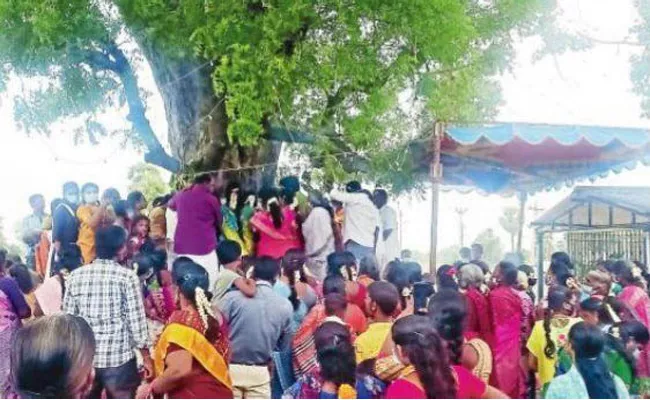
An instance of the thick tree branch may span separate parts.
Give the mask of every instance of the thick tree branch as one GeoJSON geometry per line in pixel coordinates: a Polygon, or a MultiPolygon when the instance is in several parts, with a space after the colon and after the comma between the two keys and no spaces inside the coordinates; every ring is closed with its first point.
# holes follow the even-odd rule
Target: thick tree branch
{"type": "Polygon", "coordinates": [[[128,118],[132,123],[135,130],[146,147],[145,161],[163,168],[174,173],[179,172],[181,166],[178,160],[167,154],[165,150],[155,134],[145,114],[145,107],[140,95],[136,77],[127,58],[121,50],[113,43],[107,45],[106,54],[98,51],[89,51],[84,53],[84,61],[94,69],[99,70],[108,70],[116,73],[122,83],[129,108],[129,114],[128,118]]]}

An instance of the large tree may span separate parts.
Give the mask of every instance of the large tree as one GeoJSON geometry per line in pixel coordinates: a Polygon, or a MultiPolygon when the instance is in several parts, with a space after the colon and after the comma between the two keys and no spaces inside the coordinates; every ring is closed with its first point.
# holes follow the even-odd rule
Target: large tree
{"type": "Polygon", "coordinates": [[[172,171],[235,168],[275,162],[280,147],[267,139],[302,141],[308,136],[310,159],[331,181],[354,167],[349,158],[363,159],[365,171],[379,177],[390,171],[393,184],[408,187],[414,160],[406,154],[417,115],[405,115],[397,94],[412,93],[411,99],[426,103],[426,115],[445,120],[474,119],[494,115],[499,92],[494,76],[509,66],[516,38],[533,33],[553,15],[553,0],[410,0],[406,1],[358,0],[4,0],[0,2],[0,83],[19,78],[33,78],[14,93],[14,114],[19,126],[29,132],[47,134],[55,123],[65,119],[77,121],[81,132],[94,142],[104,135],[123,133],[145,147],[145,160],[172,171]],[[166,132],[155,132],[147,117],[147,94],[139,82],[140,72],[149,65],[163,101],[172,155],[166,153],[158,138],[166,132]],[[124,111],[132,129],[116,129],[116,125],[101,120],[102,113],[113,107],[124,111]]]}

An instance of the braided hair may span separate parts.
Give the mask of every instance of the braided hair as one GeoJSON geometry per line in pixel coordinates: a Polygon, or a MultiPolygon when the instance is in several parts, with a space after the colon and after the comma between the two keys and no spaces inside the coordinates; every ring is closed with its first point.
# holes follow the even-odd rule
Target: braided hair
{"type": "Polygon", "coordinates": [[[182,295],[194,305],[200,317],[206,332],[206,336],[210,336],[209,334],[211,325],[209,319],[213,319],[218,328],[218,321],[215,313],[210,304],[211,294],[208,290],[209,286],[209,277],[207,272],[203,267],[186,257],[181,257],[174,261],[172,273],[173,280],[178,287],[182,295]]]}
{"type": "Polygon", "coordinates": [[[293,249],[288,251],[282,259],[282,265],[281,267],[284,274],[288,280],[291,293],[289,299],[295,311],[299,308],[300,304],[296,288],[296,283],[299,282],[307,283],[307,278],[304,269],[306,258],[305,254],[299,250],[293,249]]]}
{"type": "Polygon", "coordinates": [[[567,302],[569,302],[572,296],[572,292],[564,286],[557,285],[550,288],[547,299],[548,305],[544,310],[543,326],[545,337],[545,342],[544,353],[546,357],[551,359],[554,358],[557,350],[556,346],[550,336],[551,330],[550,324],[553,312],[557,312],[563,310],[567,302]]]}
{"type": "Polygon", "coordinates": [[[259,194],[260,198],[265,209],[267,209],[272,218],[273,224],[276,229],[280,229],[284,220],[282,209],[279,203],[279,198],[278,200],[279,193],[277,189],[273,188],[263,188],[259,194]]]}
{"type": "Polygon", "coordinates": [[[400,346],[404,355],[415,369],[428,399],[447,398],[456,398],[457,389],[456,382],[451,369],[445,344],[433,327],[429,317],[417,315],[410,315],[396,321],[392,328],[392,337],[395,344],[400,346]]]}
{"type": "Polygon", "coordinates": [[[412,294],[412,286],[409,279],[409,275],[407,270],[404,266],[403,263],[398,260],[393,260],[387,264],[386,280],[395,286],[400,294],[400,303],[402,310],[406,309],[408,300],[412,294]]]}
{"type": "Polygon", "coordinates": [[[465,329],[467,313],[467,304],[464,296],[455,290],[448,288],[443,288],[431,298],[428,308],[428,315],[433,321],[433,325],[440,335],[447,343],[447,348],[450,354],[451,362],[457,365],[461,363],[462,354],[464,339],[463,333],[465,329]]]}

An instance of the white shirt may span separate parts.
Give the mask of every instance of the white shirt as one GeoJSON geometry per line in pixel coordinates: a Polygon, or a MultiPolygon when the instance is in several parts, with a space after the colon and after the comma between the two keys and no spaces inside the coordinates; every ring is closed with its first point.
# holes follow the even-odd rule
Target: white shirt
{"type": "Polygon", "coordinates": [[[366,193],[345,193],[336,191],[331,193],[332,199],[343,203],[344,211],[344,216],[343,237],[344,243],[351,240],[362,246],[373,248],[375,245],[375,232],[377,228],[381,228],[381,224],[379,211],[366,193]]]}
{"type": "Polygon", "coordinates": [[[305,241],[305,249],[307,255],[314,259],[324,261],[329,254],[335,252],[335,247],[334,234],[332,228],[332,222],[330,213],[324,207],[314,207],[309,214],[302,226],[302,231],[305,241]]]}
{"type": "Polygon", "coordinates": [[[394,209],[386,205],[380,210],[382,234],[381,238],[383,239],[383,232],[390,230],[391,232],[389,236],[383,241],[383,260],[381,266],[385,266],[387,263],[400,258],[401,247],[399,242],[397,214],[394,209]]]}

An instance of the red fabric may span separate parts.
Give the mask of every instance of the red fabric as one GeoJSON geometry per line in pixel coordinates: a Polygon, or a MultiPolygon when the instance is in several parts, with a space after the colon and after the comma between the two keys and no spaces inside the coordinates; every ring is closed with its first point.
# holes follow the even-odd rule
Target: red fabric
{"type": "Polygon", "coordinates": [[[387,399],[427,399],[425,392],[414,384],[409,381],[405,379],[397,379],[389,386],[386,392],[385,397],[387,399]]]}
{"type": "MultiPolygon", "coordinates": [[[[644,290],[634,285],[627,285],[618,296],[618,300],[625,305],[635,319],[643,324],[646,328],[650,329],[650,299],[644,290]]],[[[650,343],[648,343],[641,352],[636,367],[638,376],[643,377],[650,377],[650,343]]]]}
{"type": "Polygon", "coordinates": [[[357,288],[356,293],[350,293],[353,291],[349,290],[347,292],[347,300],[349,304],[354,304],[362,310],[365,308],[365,301],[367,294],[367,290],[365,286],[356,282],[354,286],[358,287],[357,288]]]}
{"type": "MultiPolygon", "coordinates": [[[[182,385],[167,393],[167,398],[174,399],[233,399],[233,392],[229,389],[222,385],[211,375],[195,360],[193,360],[191,374],[183,379],[182,385]]],[[[172,343],[168,349],[168,355],[176,351],[184,350],[183,348],[172,343]]]]}
{"type": "Polygon", "coordinates": [[[491,336],[492,329],[489,314],[490,312],[487,297],[475,288],[470,288],[465,294],[467,298],[468,309],[467,324],[466,330],[471,333],[475,333],[480,338],[490,345],[492,343],[491,336]]]}
{"type": "Polygon", "coordinates": [[[487,384],[473,374],[462,366],[455,365],[451,367],[454,371],[457,379],[457,390],[456,399],[482,399],[487,389],[487,384]]]}
{"type": "Polygon", "coordinates": [[[259,235],[259,240],[256,247],[257,257],[268,256],[275,259],[282,258],[288,250],[297,249],[302,249],[302,245],[297,224],[297,215],[295,211],[289,207],[282,208],[283,219],[281,227],[278,229],[274,226],[272,217],[267,211],[260,211],[255,213],[250,222],[254,229],[259,235]]]}
{"type": "Polygon", "coordinates": [[[523,318],[523,311],[521,299],[512,288],[505,286],[499,286],[489,293],[488,299],[492,324],[492,335],[493,341],[492,346],[494,365],[491,377],[491,383],[512,398],[521,398],[525,395],[526,385],[520,373],[521,347],[521,326],[523,318]]]}

